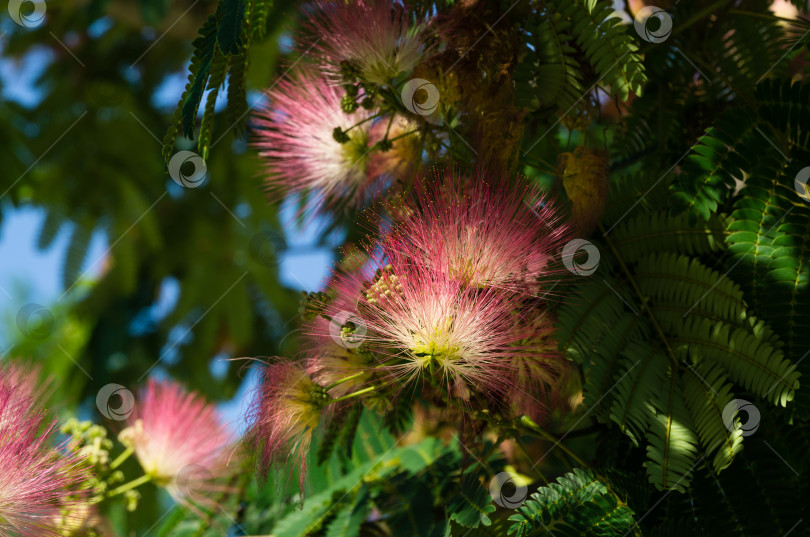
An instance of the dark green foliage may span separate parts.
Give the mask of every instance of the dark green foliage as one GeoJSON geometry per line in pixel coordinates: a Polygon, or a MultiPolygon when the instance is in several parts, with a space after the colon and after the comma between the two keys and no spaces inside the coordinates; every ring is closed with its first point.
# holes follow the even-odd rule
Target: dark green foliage
{"type": "Polygon", "coordinates": [[[217,32],[217,20],[216,15],[211,15],[200,30],[200,35],[193,43],[194,54],[193,52],[190,68],[189,81],[181,106],[182,110],[181,120],[182,134],[189,139],[193,139],[196,131],[196,118],[198,109],[211,72],[212,64],[217,54],[216,42],[217,32]]]}
{"type": "Polygon", "coordinates": [[[243,40],[243,24],[245,21],[245,11],[247,6],[248,0],[220,0],[217,10],[219,21],[217,27],[217,44],[221,53],[234,55],[238,54],[245,44],[243,40]]]}
{"type": "Polygon", "coordinates": [[[624,101],[631,92],[641,94],[646,79],[642,62],[629,30],[614,17],[610,1],[583,0],[575,2],[553,1],[544,3],[530,15],[525,25],[531,47],[525,51],[523,61],[516,67],[515,78],[518,84],[517,97],[520,103],[531,108],[567,114],[587,96],[586,87],[599,85],[608,87],[624,101]],[[585,80],[583,66],[586,62],[596,75],[585,80]]]}
{"type": "Polygon", "coordinates": [[[365,520],[371,507],[369,500],[369,494],[364,491],[362,493],[358,493],[351,504],[346,508],[342,509],[329,525],[326,532],[326,537],[355,537],[359,535],[361,525],[365,520]]]}
{"type": "Polygon", "coordinates": [[[204,91],[210,90],[203,112],[197,144],[200,155],[207,160],[214,127],[214,105],[220,88],[228,76],[228,131],[233,130],[237,137],[244,136],[244,123],[248,110],[246,96],[248,49],[254,38],[263,39],[265,31],[267,14],[272,4],[265,0],[219,0],[216,12],[210,16],[200,30],[200,35],[193,43],[193,53],[189,69],[188,84],[163,143],[163,154],[167,162],[173,153],[174,143],[179,128],[183,135],[190,140],[195,138],[197,117],[204,91]]]}
{"type": "Polygon", "coordinates": [[[576,468],[573,472],[557,478],[557,482],[536,490],[509,520],[513,521],[509,531],[509,536],[524,537],[534,534],[535,530],[544,530],[552,535],[582,535],[619,536],[632,533],[635,525],[632,509],[619,500],[593,472],[576,468]]]}
{"type": "Polygon", "coordinates": [[[571,21],[553,9],[553,4],[548,4],[546,13],[539,13],[530,20],[537,25],[533,28],[526,26],[532,33],[534,51],[526,52],[526,59],[518,66],[515,76],[518,82],[527,86],[518,93],[520,97],[527,100],[526,105],[537,107],[555,106],[566,110],[580,98],[583,90],[579,65],[574,54],[573,40],[570,34],[571,21]]]}
{"type": "Polygon", "coordinates": [[[784,407],[793,397],[799,381],[795,367],[780,350],[781,343],[773,331],[749,313],[740,287],[693,256],[723,248],[718,239],[720,219],[691,225],[684,219],[668,219],[660,213],[643,213],[617,225],[600,250],[600,266],[596,273],[581,284],[581,296],[570,299],[560,312],[560,340],[570,356],[588,366],[585,400],[598,418],[615,423],[638,444],[646,435],[648,459],[646,465],[650,480],[661,488],[686,489],[691,471],[699,456],[698,445],[714,456],[714,467],[718,472],[729,465],[733,455],[739,451],[739,434],[729,432],[722,418],[723,408],[733,399],[728,381],[784,407]]]}
{"type": "Polygon", "coordinates": [[[717,211],[719,205],[724,204],[733,191],[735,177],[742,178],[741,170],[749,168],[746,160],[756,154],[744,151],[740,153],[734,149],[747,143],[749,148],[760,146],[765,141],[756,129],[758,127],[755,114],[747,108],[731,109],[714,124],[692,149],[693,153],[685,160],[680,182],[673,189],[676,209],[680,210],[693,211],[704,218],[717,211]]]}
{"type": "Polygon", "coordinates": [[[477,475],[473,474],[467,474],[462,481],[460,489],[447,506],[451,520],[465,527],[474,528],[480,525],[489,526],[492,522],[489,516],[495,509],[488,489],[482,486],[477,475]]]}
{"type": "Polygon", "coordinates": [[[643,85],[646,80],[640,57],[636,52],[637,47],[626,26],[622,25],[613,14],[611,2],[598,0],[581,0],[577,2],[567,2],[560,5],[561,14],[571,20],[571,33],[602,81],[612,89],[622,100],[626,100],[630,92],[641,94],[643,85]]]}

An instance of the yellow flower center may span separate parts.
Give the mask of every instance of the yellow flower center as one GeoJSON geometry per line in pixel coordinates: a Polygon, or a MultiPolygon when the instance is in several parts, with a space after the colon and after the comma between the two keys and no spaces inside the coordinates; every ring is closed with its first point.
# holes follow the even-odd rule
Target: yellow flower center
{"type": "Polygon", "coordinates": [[[459,346],[454,344],[452,340],[452,327],[453,319],[449,317],[444,320],[436,324],[433,329],[423,334],[414,334],[414,341],[411,346],[411,350],[414,356],[423,368],[431,369],[435,367],[446,367],[450,365],[458,358],[459,346]]]}
{"type": "Polygon", "coordinates": [[[368,145],[369,137],[368,133],[360,128],[356,128],[347,133],[350,140],[342,145],[342,155],[345,162],[350,166],[363,173],[356,174],[358,177],[364,174],[365,167],[369,159],[369,149],[368,145]]]}

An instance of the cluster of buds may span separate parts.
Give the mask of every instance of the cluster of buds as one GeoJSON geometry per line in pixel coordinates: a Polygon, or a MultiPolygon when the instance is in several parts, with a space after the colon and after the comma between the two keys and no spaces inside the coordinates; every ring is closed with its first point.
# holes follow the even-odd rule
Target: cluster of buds
{"type": "Polygon", "coordinates": [[[109,462],[109,453],[113,448],[113,444],[112,440],[108,438],[108,433],[105,427],[95,424],[91,421],[80,421],[75,418],[70,418],[61,428],[62,433],[70,436],[74,440],[74,445],[78,446],[77,452],[83,456],[90,465],[106,468],[109,462]]]}
{"type": "Polygon", "coordinates": [[[302,291],[302,296],[299,308],[299,313],[305,320],[310,321],[323,313],[324,305],[330,301],[330,297],[328,293],[320,291],[318,292],[312,292],[302,291]]]}
{"type": "Polygon", "coordinates": [[[366,300],[370,303],[376,303],[392,295],[392,293],[399,295],[404,291],[398,275],[393,273],[393,267],[389,264],[382,268],[377,269],[372,280],[368,285],[368,289],[365,293],[366,300]]]}

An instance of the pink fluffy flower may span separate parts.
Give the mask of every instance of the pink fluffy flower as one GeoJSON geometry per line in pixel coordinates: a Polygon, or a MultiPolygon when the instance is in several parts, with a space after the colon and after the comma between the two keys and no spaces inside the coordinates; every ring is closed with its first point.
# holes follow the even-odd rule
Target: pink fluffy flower
{"type": "Polygon", "coordinates": [[[537,312],[535,318],[531,323],[534,328],[532,338],[525,343],[530,351],[526,356],[511,358],[516,371],[515,388],[509,395],[509,399],[512,415],[517,416],[525,414],[540,424],[550,413],[550,409],[560,403],[562,387],[570,377],[571,366],[559,350],[556,342],[552,337],[554,332],[553,321],[549,313],[537,312]]]}
{"type": "Polygon", "coordinates": [[[478,171],[468,175],[449,169],[446,173],[437,173],[416,184],[411,196],[400,198],[401,202],[392,207],[392,212],[401,219],[386,241],[386,249],[446,272],[448,277],[473,287],[494,287],[525,294],[538,293],[538,278],[553,274],[550,262],[571,237],[570,228],[564,224],[549,198],[522,178],[512,185],[504,176],[478,171]]]}
{"type": "Polygon", "coordinates": [[[318,424],[323,408],[329,398],[325,390],[315,383],[300,364],[288,362],[280,362],[266,365],[263,369],[263,375],[249,414],[252,422],[252,439],[255,446],[259,448],[262,466],[265,470],[271,466],[292,468],[298,465],[299,488],[302,494],[306,475],[307,461],[312,434],[318,424]]]}
{"type": "Polygon", "coordinates": [[[424,59],[428,50],[425,44],[425,24],[420,23],[412,24],[413,14],[401,2],[389,0],[324,1],[320,0],[313,3],[309,16],[308,30],[325,68],[337,83],[343,80],[343,75],[349,73],[358,75],[361,80],[380,85],[387,84],[400,75],[409,72],[424,59]]]}
{"type": "Polygon", "coordinates": [[[57,432],[56,423],[45,418],[44,414],[33,406],[32,401],[15,392],[15,387],[0,371],[0,537],[55,537],[61,534],[61,521],[70,520],[72,509],[86,500],[85,485],[88,475],[80,457],[63,445],[55,447],[53,442],[57,432]]]}
{"type": "Polygon", "coordinates": [[[349,129],[372,115],[364,109],[346,115],[341,108],[341,88],[333,86],[317,75],[303,72],[292,75],[291,80],[282,80],[268,94],[270,106],[259,112],[256,123],[257,129],[255,143],[260,155],[268,160],[270,171],[267,182],[271,195],[277,196],[283,192],[299,192],[308,191],[319,197],[315,206],[325,205],[331,209],[350,203],[360,204],[367,197],[375,182],[367,173],[370,151],[370,121],[349,129]],[[336,127],[348,132],[349,142],[339,144],[332,135],[336,127]]]}
{"type": "Polygon", "coordinates": [[[122,442],[132,447],[137,458],[145,472],[155,484],[166,487],[175,499],[183,503],[189,499],[205,501],[203,492],[219,490],[215,482],[228,474],[227,462],[228,450],[232,437],[222,423],[215,407],[206,401],[198,394],[188,392],[175,382],[150,380],[138,399],[128,427],[120,435],[122,442]]]}
{"type": "Polygon", "coordinates": [[[0,377],[5,378],[5,381],[15,388],[14,391],[16,397],[36,403],[43,404],[43,401],[46,397],[46,386],[40,382],[40,372],[41,368],[37,365],[24,365],[18,362],[11,362],[9,363],[0,364],[0,377]]]}
{"type": "MultiPolygon", "coordinates": [[[[467,400],[480,395],[494,400],[515,387],[519,359],[532,355],[533,348],[525,344],[535,333],[535,329],[522,321],[524,308],[518,296],[496,288],[473,289],[456,279],[450,278],[445,271],[436,271],[418,259],[412,260],[392,253],[387,259],[391,263],[373,275],[364,275],[372,282],[360,296],[358,305],[359,319],[354,324],[362,335],[364,348],[383,358],[376,368],[388,371],[394,377],[406,383],[433,376],[453,395],[467,400]]],[[[356,275],[352,275],[340,281],[339,288],[354,288],[356,275]]],[[[334,305],[327,307],[327,315],[333,319],[336,313],[334,305]]]]}

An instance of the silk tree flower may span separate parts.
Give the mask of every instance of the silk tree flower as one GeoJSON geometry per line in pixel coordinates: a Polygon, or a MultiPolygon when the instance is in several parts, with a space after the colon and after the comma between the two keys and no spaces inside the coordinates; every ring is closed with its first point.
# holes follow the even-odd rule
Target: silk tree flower
{"type": "Polygon", "coordinates": [[[543,422],[552,409],[560,404],[562,386],[566,383],[571,370],[570,364],[559,350],[556,342],[553,338],[554,328],[554,321],[549,312],[537,311],[531,322],[534,332],[531,340],[526,343],[531,352],[526,356],[512,358],[516,372],[515,386],[509,397],[512,413],[517,416],[525,414],[538,423],[543,422]]]}
{"type": "Polygon", "coordinates": [[[373,140],[381,140],[386,138],[394,141],[391,148],[386,151],[372,151],[368,166],[368,171],[371,176],[388,178],[410,183],[421,159],[422,139],[421,134],[417,132],[418,125],[413,121],[403,116],[396,115],[392,121],[384,120],[376,122],[372,125],[370,133],[373,140]]]}
{"type": "Polygon", "coordinates": [[[177,383],[151,379],[137,400],[134,411],[129,420],[129,426],[118,435],[122,443],[132,448],[140,464],[151,481],[166,488],[177,501],[189,505],[189,499],[205,501],[198,493],[221,490],[216,484],[216,480],[228,475],[227,458],[232,437],[222,423],[215,406],[209,403],[199,394],[187,391],[177,383]]]}
{"type": "Polygon", "coordinates": [[[341,109],[341,89],[331,85],[319,75],[306,72],[300,72],[280,82],[268,93],[269,107],[259,111],[256,121],[257,132],[254,143],[261,157],[267,159],[269,168],[267,186],[271,196],[280,197],[281,193],[309,191],[319,198],[313,203],[317,209],[323,204],[332,210],[348,205],[360,205],[373,190],[376,177],[368,175],[367,168],[370,158],[370,123],[371,113],[363,109],[347,114],[341,109]],[[340,129],[350,139],[342,144],[337,142],[333,135],[335,129],[340,129]]]}
{"type": "Polygon", "coordinates": [[[14,395],[24,401],[29,401],[35,403],[41,403],[45,396],[45,387],[40,381],[40,367],[25,365],[18,362],[10,362],[8,363],[0,363],[0,377],[11,386],[14,386],[14,395]]]}
{"type": "Polygon", "coordinates": [[[61,535],[63,521],[72,519],[74,509],[86,502],[86,484],[89,476],[81,458],[65,444],[54,446],[57,429],[56,421],[49,421],[41,410],[36,408],[32,400],[21,397],[1,372],[0,377],[0,537],[55,537],[61,535]]]}
{"type": "Polygon", "coordinates": [[[417,183],[410,196],[402,196],[391,207],[391,213],[401,218],[387,240],[385,248],[445,271],[448,277],[473,287],[494,287],[524,294],[536,294],[538,278],[560,272],[549,264],[571,237],[571,230],[562,221],[552,202],[524,179],[519,179],[513,184],[505,177],[481,171],[467,174],[450,169],[443,173],[436,173],[417,183]]]}
{"type": "Polygon", "coordinates": [[[272,467],[293,469],[298,466],[299,491],[302,496],[306,475],[308,454],[313,432],[317,426],[329,397],[325,390],[313,381],[302,364],[291,362],[278,362],[263,366],[261,382],[256,391],[248,416],[251,423],[251,442],[259,450],[261,467],[264,471],[272,467]]]}
{"type": "Polygon", "coordinates": [[[267,187],[271,197],[279,198],[288,193],[309,193],[315,196],[310,206],[315,209],[325,208],[336,212],[351,206],[359,207],[379,194],[392,181],[410,172],[419,153],[413,142],[413,136],[406,136],[387,144],[391,147],[385,152],[372,147],[387,136],[389,140],[412,131],[411,123],[402,117],[392,122],[388,130],[389,119],[375,117],[372,113],[361,108],[347,115],[341,108],[341,89],[330,84],[321,76],[308,72],[299,72],[287,80],[282,80],[268,94],[270,105],[257,113],[255,138],[253,143],[268,166],[267,187]],[[341,144],[335,138],[336,129],[349,140],[341,144]]]}
{"type": "MultiPolygon", "coordinates": [[[[414,260],[391,251],[385,259],[391,263],[366,279],[373,280],[360,300],[358,311],[366,329],[364,348],[381,357],[380,361],[368,368],[386,372],[404,385],[423,379],[434,379],[452,395],[468,402],[473,397],[483,396],[499,404],[505,403],[503,395],[514,388],[520,360],[532,356],[533,348],[524,343],[536,335],[536,328],[521,321],[524,307],[520,296],[495,288],[470,288],[457,279],[450,278],[447,271],[435,270],[418,259],[414,260]]],[[[362,276],[354,274],[340,280],[338,288],[350,288],[357,285],[354,279],[362,276]]],[[[326,311],[329,318],[334,315],[334,306],[329,306],[326,311]]]]}
{"type": "MultiPolygon", "coordinates": [[[[410,71],[427,57],[429,50],[425,43],[425,24],[412,24],[413,13],[400,2],[389,0],[340,0],[328,1],[320,0],[313,3],[308,14],[309,23],[305,26],[310,39],[323,63],[323,69],[330,74],[334,82],[353,81],[356,75],[363,81],[379,85],[389,84],[392,80],[410,71]]],[[[307,48],[313,45],[303,43],[307,48]]]]}

